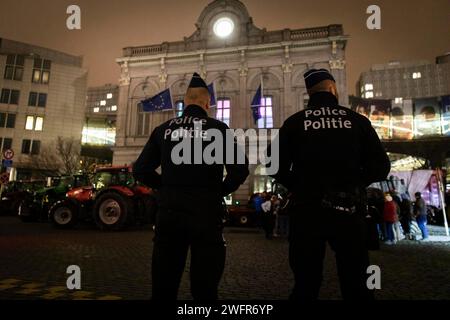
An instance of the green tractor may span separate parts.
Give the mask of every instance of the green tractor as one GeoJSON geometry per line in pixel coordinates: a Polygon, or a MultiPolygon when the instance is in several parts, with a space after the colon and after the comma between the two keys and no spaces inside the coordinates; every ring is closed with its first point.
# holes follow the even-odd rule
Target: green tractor
{"type": "Polygon", "coordinates": [[[59,200],[64,199],[66,194],[70,189],[88,184],[88,175],[74,175],[72,176],[61,176],[48,178],[49,184],[45,187],[37,190],[32,193],[30,193],[22,200],[18,209],[18,216],[23,222],[46,221],[48,220],[48,211],[53,204],[59,200]]]}

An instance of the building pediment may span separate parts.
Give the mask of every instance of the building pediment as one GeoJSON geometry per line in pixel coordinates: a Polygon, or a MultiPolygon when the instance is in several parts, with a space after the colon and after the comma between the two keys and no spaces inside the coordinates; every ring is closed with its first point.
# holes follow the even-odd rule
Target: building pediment
{"type": "MultiPolygon", "coordinates": [[[[232,46],[248,45],[248,39],[255,37],[260,37],[264,34],[265,30],[256,27],[245,6],[241,1],[235,0],[217,0],[210,3],[201,13],[195,25],[196,30],[190,37],[186,38],[187,43],[194,44],[199,42],[209,48],[216,48],[232,46]],[[224,20],[228,22],[228,27],[232,27],[231,29],[225,30],[231,33],[223,38],[216,32],[220,30],[220,25],[224,20]]],[[[227,26],[225,23],[225,29],[227,26]]]]}
{"type": "Polygon", "coordinates": [[[192,35],[185,37],[182,41],[170,42],[165,42],[161,44],[135,47],[124,48],[123,57],[145,56],[164,55],[174,53],[180,53],[202,51],[213,49],[254,46],[269,44],[291,42],[298,42],[307,40],[326,39],[343,36],[343,30],[342,25],[332,25],[321,27],[309,28],[293,30],[288,29],[268,31],[264,28],[259,28],[253,24],[253,20],[244,4],[238,0],[214,0],[209,5],[204,8],[195,24],[196,29],[192,35]]]}

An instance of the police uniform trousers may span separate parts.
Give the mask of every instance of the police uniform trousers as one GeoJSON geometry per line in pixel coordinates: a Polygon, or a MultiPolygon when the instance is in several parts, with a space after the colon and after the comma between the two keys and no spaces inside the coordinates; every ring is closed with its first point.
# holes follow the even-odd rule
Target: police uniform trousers
{"type": "Polygon", "coordinates": [[[373,291],[369,290],[366,283],[368,278],[367,269],[369,265],[369,259],[367,245],[367,227],[363,214],[354,213],[352,214],[330,209],[324,209],[319,204],[315,205],[295,205],[290,213],[289,256],[289,262],[295,277],[295,284],[290,299],[295,300],[317,300],[322,282],[323,266],[327,242],[335,253],[338,277],[340,282],[341,293],[344,300],[373,300],[373,291]]]}
{"type": "Polygon", "coordinates": [[[154,300],[176,300],[180,281],[184,271],[189,249],[191,254],[190,269],[191,294],[195,300],[218,300],[218,286],[224,269],[226,250],[222,232],[223,228],[222,222],[223,208],[220,193],[200,188],[163,188],[160,193],[159,209],[156,220],[153,252],[152,259],[152,296],[154,300]]]}

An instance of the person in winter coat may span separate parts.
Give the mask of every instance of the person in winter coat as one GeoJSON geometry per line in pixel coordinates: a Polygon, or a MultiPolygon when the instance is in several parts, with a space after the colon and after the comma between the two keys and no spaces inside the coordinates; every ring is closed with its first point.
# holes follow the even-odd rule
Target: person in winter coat
{"type": "Polygon", "coordinates": [[[385,197],[385,201],[383,213],[383,220],[385,224],[386,234],[385,244],[394,244],[396,241],[395,242],[394,225],[397,220],[398,222],[398,217],[397,208],[398,208],[391,195],[387,194],[385,197]]]}

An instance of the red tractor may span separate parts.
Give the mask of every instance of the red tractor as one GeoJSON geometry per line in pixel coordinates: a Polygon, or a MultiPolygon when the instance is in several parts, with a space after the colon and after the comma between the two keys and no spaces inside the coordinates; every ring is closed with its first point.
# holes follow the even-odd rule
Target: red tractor
{"type": "Polygon", "coordinates": [[[63,228],[71,228],[80,221],[94,221],[99,228],[103,230],[120,230],[130,225],[153,223],[157,208],[155,196],[153,190],[145,186],[136,183],[132,175],[131,167],[124,166],[122,167],[101,167],[96,169],[90,186],[78,187],[67,191],[65,199],[57,202],[49,209],[49,219],[56,227],[63,228]]]}

